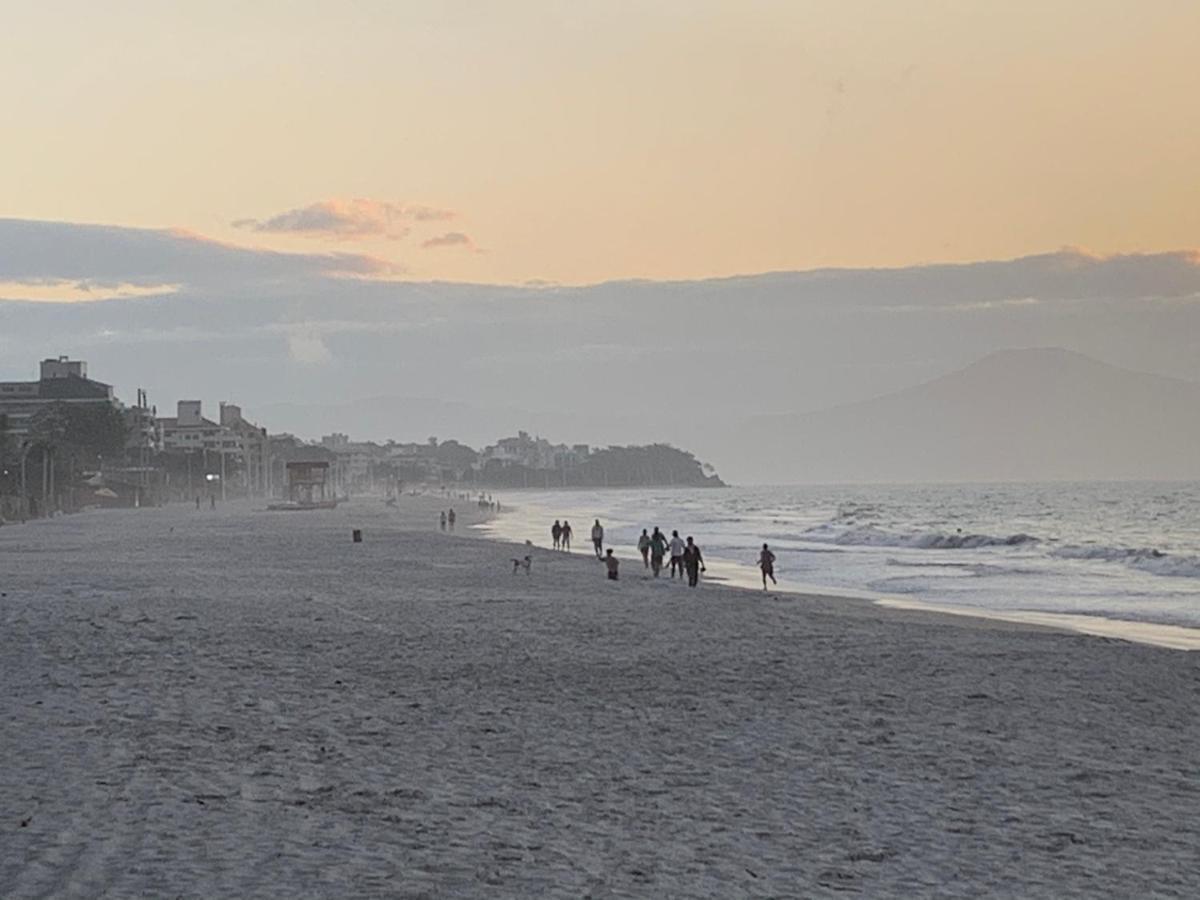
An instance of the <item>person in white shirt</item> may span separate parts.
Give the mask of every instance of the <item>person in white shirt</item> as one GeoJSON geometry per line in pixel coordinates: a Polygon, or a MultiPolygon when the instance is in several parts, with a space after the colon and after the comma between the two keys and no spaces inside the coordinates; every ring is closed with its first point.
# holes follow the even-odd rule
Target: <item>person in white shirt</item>
{"type": "Polygon", "coordinates": [[[685,542],[681,539],[677,530],[674,530],[669,544],[670,556],[670,570],[672,579],[676,577],[676,571],[678,568],[678,575],[682,579],[684,575],[684,566],[683,555],[686,548],[685,542]]]}

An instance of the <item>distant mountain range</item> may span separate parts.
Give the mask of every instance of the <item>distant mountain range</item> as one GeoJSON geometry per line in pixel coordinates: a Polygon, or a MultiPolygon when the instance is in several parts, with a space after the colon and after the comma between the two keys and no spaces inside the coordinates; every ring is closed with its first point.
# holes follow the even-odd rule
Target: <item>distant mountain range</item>
{"type": "Polygon", "coordinates": [[[697,446],[701,454],[722,464],[723,475],[737,481],[762,483],[911,482],[1157,479],[1200,479],[1200,384],[1117,368],[1071,351],[1053,348],[998,351],[959,371],[873,399],[805,414],[754,417],[730,433],[720,446],[697,446]]]}

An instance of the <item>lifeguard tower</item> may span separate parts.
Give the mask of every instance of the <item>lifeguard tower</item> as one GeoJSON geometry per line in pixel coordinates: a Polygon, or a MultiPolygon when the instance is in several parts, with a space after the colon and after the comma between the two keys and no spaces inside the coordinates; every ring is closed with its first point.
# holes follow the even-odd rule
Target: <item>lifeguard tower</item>
{"type": "Polygon", "coordinates": [[[330,509],[336,507],[337,501],[331,490],[329,475],[330,464],[326,461],[292,461],[286,463],[287,487],[287,503],[271,504],[270,509],[330,509]]]}

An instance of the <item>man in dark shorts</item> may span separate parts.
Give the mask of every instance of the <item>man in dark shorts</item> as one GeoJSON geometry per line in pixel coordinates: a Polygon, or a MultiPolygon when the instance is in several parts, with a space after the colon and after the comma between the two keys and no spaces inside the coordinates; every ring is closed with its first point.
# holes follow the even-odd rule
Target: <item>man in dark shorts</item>
{"type": "Polygon", "coordinates": [[[767,579],[770,578],[772,584],[777,584],[773,571],[774,562],[776,558],[774,553],[769,548],[767,543],[763,543],[759,558],[759,565],[762,572],[763,589],[767,590],[767,579]]]}
{"type": "Polygon", "coordinates": [[[683,554],[686,545],[680,537],[677,530],[673,530],[671,539],[669,543],[670,561],[670,573],[673,580],[678,570],[678,576],[681,580],[684,575],[683,554]]]}
{"type": "Polygon", "coordinates": [[[683,561],[687,572],[689,587],[697,587],[700,571],[706,571],[700,548],[694,542],[690,535],[687,539],[683,557],[683,561]]]}
{"type": "Polygon", "coordinates": [[[560,547],[562,531],[562,527],[559,521],[556,519],[551,529],[551,531],[553,542],[553,548],[557,550],[560,547]]]}

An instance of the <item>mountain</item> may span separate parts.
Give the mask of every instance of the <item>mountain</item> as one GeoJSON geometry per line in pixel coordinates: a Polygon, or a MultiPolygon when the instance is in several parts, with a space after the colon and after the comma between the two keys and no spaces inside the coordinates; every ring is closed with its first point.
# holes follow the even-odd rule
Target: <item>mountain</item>
{"type": "Polygon", "coordinates": [[[763,483],[912,482],[1155,479],[1185,480],[1200,478],[1200,384],[1127,370],[1061,348],[998,351],[959,371],[881,397],[806,414],[754,417],[735,436],[738,452],[711,452],[712,457],[739,462],[723,471],[738,481],[763,483]]]}

